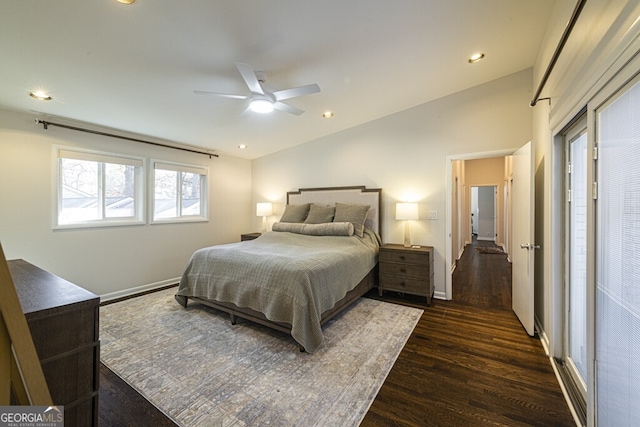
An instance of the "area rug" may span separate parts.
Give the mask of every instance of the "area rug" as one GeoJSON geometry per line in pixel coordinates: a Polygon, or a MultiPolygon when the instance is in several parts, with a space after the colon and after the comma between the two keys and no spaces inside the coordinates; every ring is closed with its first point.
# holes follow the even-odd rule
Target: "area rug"
{"type": "Polygon", "coordinates": [[[502,255],[506,254],[502,248],[498,247],[478,247],[474,248],[480,253],[487,254],[502,254],[502,255]]]}
{"type": "Polygon", "coordinates": [[[180,426],[355,426],[359,425],[422,314],[422,310],[361,297],[353,306],[323,326],[324,342],[315,354],[301,353],[295,341],[288,335],[239,319],[236,325],[231,324],[228,315],[201,305],[183,309],[173,298],[176,288],[166,290],[100,307],[101,361],[180,426]]]}

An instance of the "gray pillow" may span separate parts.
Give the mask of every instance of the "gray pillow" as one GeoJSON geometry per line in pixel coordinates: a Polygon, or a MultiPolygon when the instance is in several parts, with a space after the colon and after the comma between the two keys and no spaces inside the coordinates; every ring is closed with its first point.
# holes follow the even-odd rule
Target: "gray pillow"
{"type": "Polygon", "coordinates": [[[350,204],[336,203],[334,222],[351,222],[354,227],[354,233],[360,237],[363,237],[364,225],[370,206],[368,205],[360,205],[350,204]]]}
{"type": "Polygon", "coordinates": [[[277,222],[273,224],[272,229],[275,232],[281,231],[318,236],[352,236],[354,232],[353,224],[349,222],[337,222],[314,224],[287,223],[277,222]]]}
{"type": "Polygon", "coordinates": [[[331,206],[323,206],[312,204],[310,207],[307,217],[304,222],[310,224],[329,223],[333,221],[336,208],[331,206]]]}
{"type": "Polygon", "coordinates": [[[297,205],[286,205],[285,210],[281,218],[280,217],[280,222],[293,223],[302,223],[306,219],[310,206],[310,202],[305,204],[297,205]]]}

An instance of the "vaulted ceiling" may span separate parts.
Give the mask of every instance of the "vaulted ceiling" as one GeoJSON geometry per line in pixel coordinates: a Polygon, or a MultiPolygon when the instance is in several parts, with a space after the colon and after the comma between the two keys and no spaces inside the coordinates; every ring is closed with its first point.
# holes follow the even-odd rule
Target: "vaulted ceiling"
{"type": "Polygon", "coordinates": [[[95,125],[204,148],[240,157],[255,158],[371,121],[533,66],[555,0],[325,0],[138,0],[129,6],[113,0],[75,0],[53,1],[29,0],[0,0],[0,109],[33,112],[34,116],[95,125]],[[265,115],[247,110],[247,100],[193,94],[194,90],[249,95],[249,90],[234,63],[243,62],[264,74],[268,86],[276,90],[316,83],[322,92],[284,101],[306,112],[299,116],[277,111],[265,115]],[[27,94],[44,89],[54,99],[39,102],[27,94]],[[483,61],[470,65],[468,57],[477,51],[486,54],[483,61]],[[334,117],[326,120],[321,113],[332,110],[334,117]],[[244,151],[236,147],[246,143],[244,151]]]}

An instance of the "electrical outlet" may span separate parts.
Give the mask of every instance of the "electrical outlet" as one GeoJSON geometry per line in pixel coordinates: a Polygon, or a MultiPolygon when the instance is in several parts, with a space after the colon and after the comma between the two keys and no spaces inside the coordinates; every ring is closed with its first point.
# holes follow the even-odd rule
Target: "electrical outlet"
{"type": "Polygon", "coordinates": [[[438,218],[438,214],[437,210],[429,210],[428,213],[428,219],[431,220],[437,220],[438,218]]]}

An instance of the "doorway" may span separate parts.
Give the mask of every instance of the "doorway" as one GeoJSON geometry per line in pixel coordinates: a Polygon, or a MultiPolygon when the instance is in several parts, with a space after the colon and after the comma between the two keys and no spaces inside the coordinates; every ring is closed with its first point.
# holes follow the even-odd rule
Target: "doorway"
{"type": "Polygon", "coordinates": [[[472,243],[471,216],[471,187],[493,187],[497,190],[494,194],[497,200],[495,206],[494,213],[496,217],[494,235],[498,235],[493,241],[504,250],[511,261],[512,235],[511,205],[512,173],[513,155],[518,149],[448,156],[446,160],[447,181],[446,206],[446,229],[447,233],[445,257],[445,293],[436,296],[444,299],[451,300],[453,295],[452,288],[452,275],[456,267],[456,261],[461,257],[465,247],[472,243]],[[493,167],[484,168],[483,162],[489,163],[493,162],[493,167]]]}
{"type": "Polygon", "coordinates": [[[471,197],[471,236],[479,241],[487,241],[496,242],[497,230],[497,205],[498,201],[497,192],[497,186],[472,186],[470,191],[471,197]]]}
{"type": "Polygon", "coordinates": [[[450,178],[447,182],[447,207],[446,224],[449,237],[446,241],[446,251],[445,294],[437,296],[448,300],[452,299],[452,275],[458,262],[466,247],[472,243],[474,234],[496,244],[508,253],[509,243],[505,238],[511,234],[504,231],[507,224],[508,212],[506,204],[508,192],[506,190],[511,163],[510,157],[516,150],[507,151],[480,153],[447,158],[447,173],[450,178]],[[490,195],[487,209],[483,209],[479,212],[471,206],[476,197],[472,195],[472,188],[487,189],[490,195]],[[485,211],[489,213],[489,231],[481,231],[480,218],[485,211]],[[474,213],[473,225],[471,214],[473,209],[474,213]],[[473,230],[475,224],[477,229],[473,230]]]}

